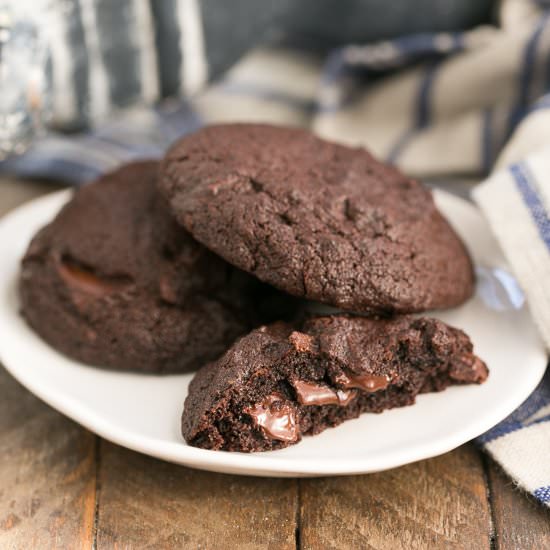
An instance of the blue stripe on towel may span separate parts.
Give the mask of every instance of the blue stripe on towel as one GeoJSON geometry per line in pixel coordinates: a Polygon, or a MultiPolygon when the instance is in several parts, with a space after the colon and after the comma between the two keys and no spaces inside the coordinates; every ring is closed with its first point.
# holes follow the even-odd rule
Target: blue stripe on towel
{"type": "MultiPolygon", "coordinates": [[[[547,93],[541,97],[535,102],[532,105],[529,110],[529,113],[550,108],[550,93],[547,93]]],[[[550,87],[550,83],[549,81],[549,85],[550,87]]]]}
{"type": "Polygon", "coordinates": [[[526,165],[521,163],[510,166],[510,171],[515,179],[516,185],[521,194],[524,201],[529,210],[537,228],[540,236],[550,252],[550,219],[543,203],[532,180],[532,177],[526,165]]]}
{"type": "Polygon", "coordinates": [[[522,423],[518,421],[508,422],[506,420],[499,424],[489,431],[483,434],[477,438],[478,443],[486,444],[496,439],[509,434],[510,433],[523,429],[526,426],[522,423]]]}
{"type": "Polygon", "coordinates": [[[533,78],[534,68],[539,41],[549,19],[548,13],[538,22],[533,33],[527,42],[524,53],[522,67],[520,75],[518,99],[510,114],[508,125],[508,135],[510,135],[516,126],[524,116],[527,109],[529,100],[529,89],[533,78]]]}
{"type": "Polygon", "coordinates": [[[397,141],[392,147],[387,157],[387,162],[391,164],[395,164],[403,151],[416,133],[418,129],[414,128],[409,128],[401,135],[397,141]]]}
{"type": "Polygon", "coordinates": [[[535,425],[543,423],[548,423],[550,420],[550,415],[543,417],[532,422],[524,423],[518,421],[508,422],[506,420],[499,424],[494,428],[478,437],[478,441],[484,444],[488,443],[498,438],[516,431],[535,425]]]}
{"type": "Polygon", "coordinates": [[[408,61],[422,57],[426,57],[430,55],[446,55],[454,53],[463,49],[465,44],[463,32],[450,32],[446,33],[420,33],[396,38],[390,42],[400,51],[402,61],[408,61]]]}
{"type": "Polygon", "coordinates": [[[260,84],[249,82],[235,82],[227,81],[220,86],[221,90],[225,93],[232,95],[238,95],[246,97],[253,97],[284,104],[307,113],[311,113],[316,109],[317,101],[307,99],[290,93],[285,92],[260,84]]]}
{"type": "Polygon", "coordinates": [[[422,80],[419,92],[417,109],[416,128],[419,129],[426,127],[430,122],[432,111],[433,102],[432,101],[432,95],[433,85],[437,69],[440,63],[439,62],[435,62],[429,64],[422,80]]]}
{"type": "Polygon", "coordinates": [[[537,387],[524,403],[504,420],[487,432],[477,438],[478,444],[485,444],[498,438],[527,427],[536,424],[549,421],[547,416],[531,421],[529,420],[544,407],[550,405],[550,370],[548,370],[537,387]]]}
{"type": "Polygon", "coordinates": [[[392,44],[399,49],[401,55],[408,55],[422,53],[432,53],[436,50],[435,45],[434,34],[430,33],[420,33],[406,36],[399,37],[391,41],[392,44]]]}
{"type": "Polygon", "coordinates": [[[436,74],[440,64],[439,60],[434,62],[429,63],[420,82],[416,104],[413,127],[406,130],[392,147],[387,157],[389,163],[395,164],[398,158],[411,140],[419,131],[429,125],[431,121],[433,104],[432,97],[433,86],[436,74]]]}
{"type": "Polygon", "coordinates": [[[493,108],[487,108],[483,111],[481,143],[481,161],[483,173],[487,174],[491,168],[493,160],[493,139],[492,132],[493,112],[493,108]]]}
{"type": "Polygon", "coordinates": [[[530,422],[527,424],[528,426],[543,423],[550,422],[550,413],[546,415],[531,422],[530,422]]]}
{"type": "Polygon", "coordinates": [[[549,486],[545,486],[537,488],[534,492],[533,490],[533,495],[539,500],[544,503],[550,503],[550,484],[549,486]]]}

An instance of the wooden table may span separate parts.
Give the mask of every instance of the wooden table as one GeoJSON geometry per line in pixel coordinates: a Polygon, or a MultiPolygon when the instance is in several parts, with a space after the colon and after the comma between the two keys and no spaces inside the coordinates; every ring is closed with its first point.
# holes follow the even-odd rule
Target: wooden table
{"type": "MultiPolygon", "coordinates": [[[[382,473],[362,476],[309,479],[263,479],[207,473],[165,463],[116,446],[92,434],[39,401],[0,367],[0,549],[160,548],[226,548],[321,549],[330,548],[423,549],[446,548],[485,549],[550,549],[550,512],[520,493],[490,459],[468,444],[446,455],[382,473]]],[[[0,214],[32,197],[53,189],[45,184],[8,180],[0,178],[0,214]]]]}

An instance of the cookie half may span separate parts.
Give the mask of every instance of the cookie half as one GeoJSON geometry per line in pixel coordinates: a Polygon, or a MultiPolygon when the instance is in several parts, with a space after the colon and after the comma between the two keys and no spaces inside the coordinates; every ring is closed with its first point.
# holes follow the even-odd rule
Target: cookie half
{"type": "Polygon", "coordinates": [[[439,391],[453,384],[483,383],[488,375],[487,367],[473,352],[472,343],[466,334],[435,319],[404,316],[386,320],[338,315],[309,319],[298,329],[286,323],[278,323],[257,329],[240,339],[217,361],[202,368],[191,382],[182,417],[182,433],[188,444],[207,449],[248,452],[279,449],[298,442],[304,435],[313,435],[366,412],[377,412],[414,403],[416,395],[422,392],[439,391]]]}
{"type": "Polygon", "coordinates": [[[77,191],[52,222],[35,236],[22,262],[20,289],[22,313],[33,329],[52,346],[75,359],[95,366],[154,373],[183,372],[194,369],[219,356],[236,337],[248,331],[256,321],[257,281],[234,268],[193,239],[174,219],[156,188],[158,163],[151,161],[130,164],[77,191]]]}
{"type": "Polygon", "coordinates": [[[160,188],[176,217],[199,241],[237,267],[286,292],[354,312],[390,314],[456,306],[471,296],[474,286],[472,263],[462,242],[435,206],[431,193],[420,183],[406,177],[397,170],[378,161],[366,151],[326,142],[303,130],[264,125],[230,124],[205,128],[177,142],[163,161],[160,188]]]}

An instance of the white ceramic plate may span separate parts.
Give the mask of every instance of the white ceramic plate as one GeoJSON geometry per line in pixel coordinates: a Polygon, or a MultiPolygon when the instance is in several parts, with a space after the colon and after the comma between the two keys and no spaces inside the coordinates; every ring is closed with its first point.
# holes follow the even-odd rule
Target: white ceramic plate
{"type": "Polygon", "coordinates": [[[467,331],[473,339],[476,351],[488,364],[491,374],[485,385],[453,387],[441,393],[420,395],[415,406],[391,410],[379,415],[368,414],[283,450],[263,453],[245,454],[208,451],[187,446],[180,436],[180,416],[190,375],[158,377],[110,372],[79,364],[59,354],[38,338],[26,325],[18,313],[17,282],[19,262],[33,234],[51,219],[70,196],[68,192],[60,192],[36,200],[11,213],[0,222],[0,359],[13,376],[40,398],[69,417],[105,438],[128,448],[173,462],[208,470],[251,475],[287,476],[340,475],[379,471],[444,453],[481,434],[504,418],[526,399],[542,377],[546,363],[545,352],[526,309],[517,294],[508,299],[505,288],[514,290],[514,281],[507,275],[505,262],[483,219],[469,203],[442,192],[435,194],[438,204],[464,239],[482,272],[481,285],[485,290],[462,307],[435,314],[440,318],[467,331]]]}

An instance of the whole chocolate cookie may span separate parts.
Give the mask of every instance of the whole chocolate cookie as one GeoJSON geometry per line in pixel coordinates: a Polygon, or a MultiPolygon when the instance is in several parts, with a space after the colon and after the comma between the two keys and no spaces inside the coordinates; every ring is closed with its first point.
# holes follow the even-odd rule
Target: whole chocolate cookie
{"type": "Polygon", "coordinates": [[[96,366],[155,373],[183,372],[196,368],[220,355],[236,337],[250,330],[255,320],[257,280],[237,270],[196,242],[173,218],[155,187],[159,163],[150,161],[130,164],[77,191],[52,222],[36,235],[23,259],[20,286],[22,313],[34,330],[47,342],[70,357],[96,366]]]}
{"type": "Polygon", "coordinates": [[[481,383],[488,377],[487,367],[473,352],[472,343],[466,334],[435,319],[404,316],[388,320],[382,320],[337,315],[310,319],[297,328],[283,322],[262,327],[241,338],[218,360],[200,369],[190,384],[182,418],[182,434],[190,445],[208,449],[246,452],[278,449],[299,441],[303,435],[312,435],[366,412],[380,412],[386,409],[414,404],[417,393],[442,390],[452,384],[481,383]]]}
{"type": "Polygon", "coordinates": [[[326,303],[352,312],[373,313],[411,312],[454,306],[471,296],[474,285],[472,265],[465,247],[435,206],[430,191],[418,182],[407,178],[395,169],[379,162],[363,149],[355,149],[326,142],[303,130],[261,125],[232,124],[208,127],[178,141],[167,154],[161,170],[160,187],[177,219],[202,243],[234,265],[291,294],[326,303]]]}

